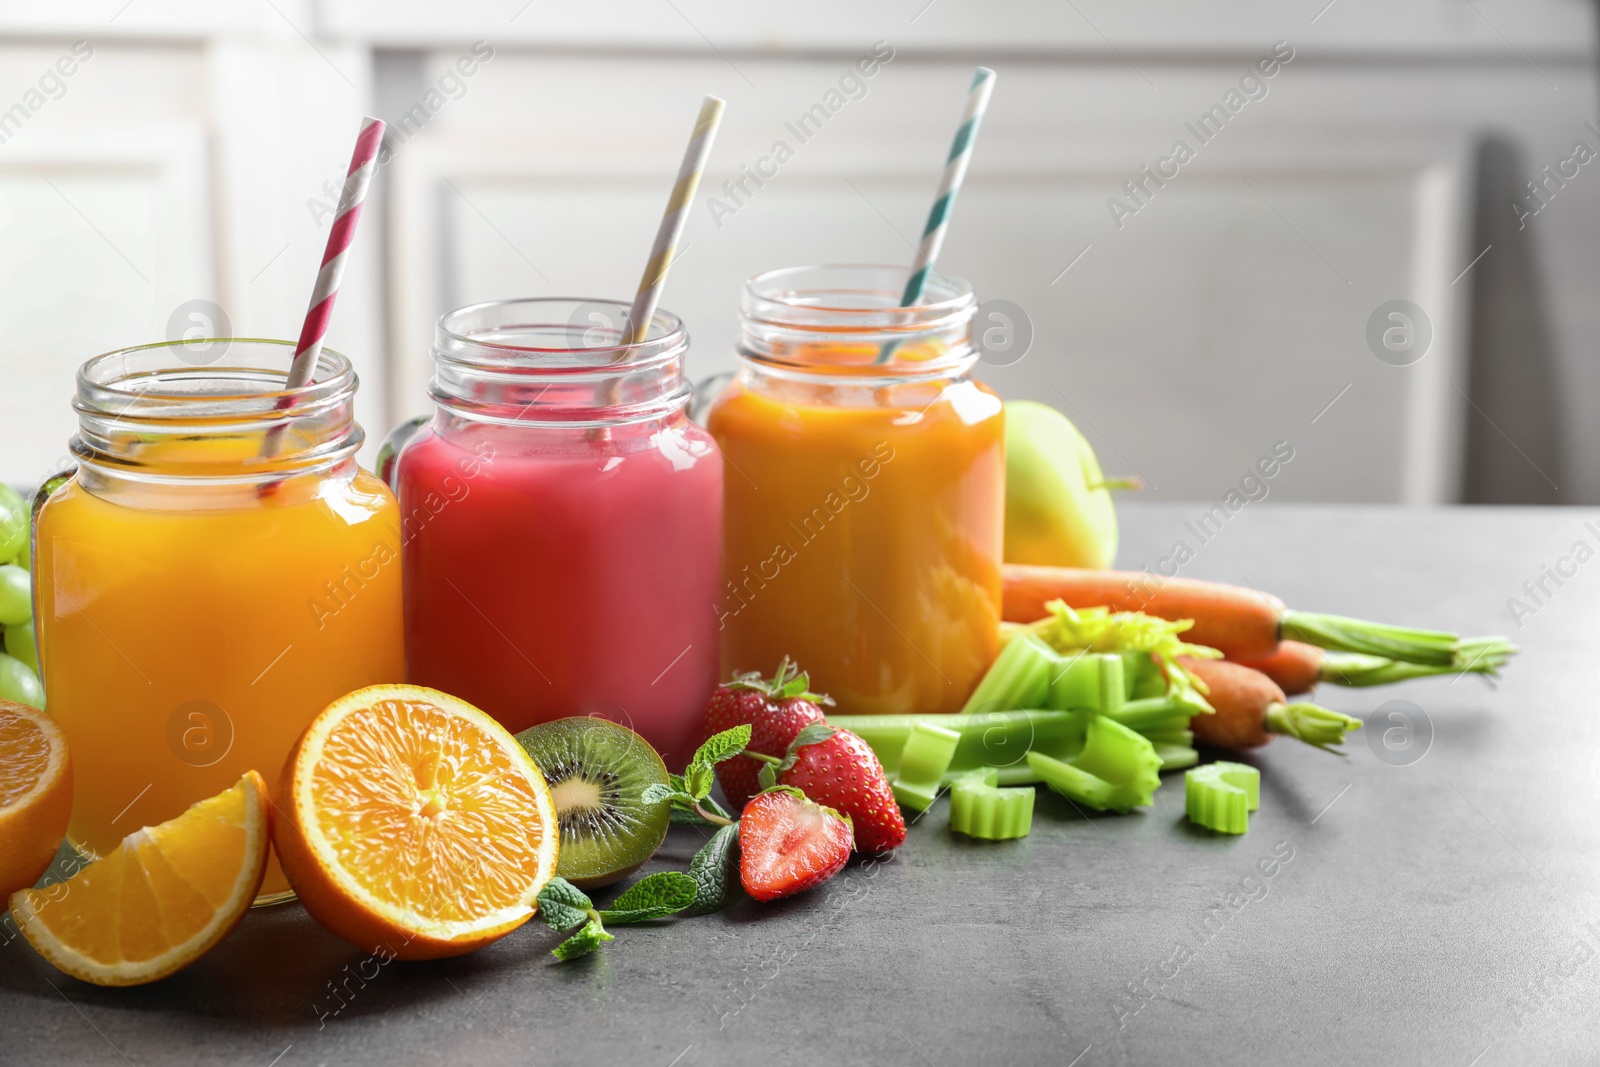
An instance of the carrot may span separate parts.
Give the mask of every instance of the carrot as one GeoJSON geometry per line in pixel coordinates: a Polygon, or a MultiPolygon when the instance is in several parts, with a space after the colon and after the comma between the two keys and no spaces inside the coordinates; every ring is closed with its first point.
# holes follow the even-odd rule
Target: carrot
{"type": "Polygon", "coordinates": [[[1296,695],[1310,692],[1323,677],[1321,673],[1324,662],[1323,650],[1315,646],[1292,640],[1280,641],[1274,652],[1262,657],[1244,657],[1234,660],[1239,664],[1260,672],[1288,694],[1296,695]]]}
{"type": "MultiPolygon", "coordinates": [[[[1454,633],[1397,627],[1344,617],[1291,610],[1278,598],[1249,589],[1187,578],[1166,578],[1146,572],[1103,571],[1018,564],[1004,565],[1003,619],[1015,622],[1032,622],[1048,614],[1048,604],[1059,599],[1074,608],[1105,606],[1121,611],[1137,611],[1174,621],[1193,620],[1193,627],[1184,634],[1184,640],[1218,649],[1231,659],[1261,659],[1275,654],[1282,640],[1294,640],[1320,647],[1453,670],[1470,670],[1462,640],[1454,633]]],[[[1471,643],[1479,662],[1503,663],[1516,649],[1502,638],[1484,638],[1471,643]]]]}
{"type": "Polygon", "coordinates": [[[1291,695],[1308,693],[1319,682],[1356,687],[1366,687],[1439,674],[1463,671],[1486,674],[1495,674],[1510,653],[1499,639],[1462,639],[1455,663],[1443,666],[1410,663],[1373,656],[1325,650],[1293,640],[1282,640],[1273,654],[1258,658],[1236,658],[1232,661],[1261,672],[1291,695]]]}
{"type": "Polygon", "coordinates": [[[1179,660],[1208,686],[1207,698],[1215,713],[1195,716],[1189,722],[1196,741],[1209,746],[1230,749],[1245,749],[1263,746],[1276,734],[1284,734],[1325,750],[1338,752],[1332,746],[1343,743],[1345,732],[1360,728],[1362,721],[1313,704],[1289,702],[1281,686],[1260,672],[1230,661],[1183,658],[1179,660]]]}

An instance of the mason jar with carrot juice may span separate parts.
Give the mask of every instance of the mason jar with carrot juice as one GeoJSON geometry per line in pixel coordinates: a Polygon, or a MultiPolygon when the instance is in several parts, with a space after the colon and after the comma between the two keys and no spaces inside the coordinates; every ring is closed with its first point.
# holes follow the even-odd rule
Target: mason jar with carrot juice
{"type": "Polygon", "coordinates": [[[930,283],[922,305],[899,308],[904,267],[840,266],[784,269],[754,277],[742,293],[739,370],[706,418],[727,465],[724,507],[724,594],[720,612],[724,671],[772,670],[786,654],[811,674],[812,689],[830,694],[846,713],[939,713],[959,710],[997,653],[1004,515],[1004,442],[1002,402],[970,374],[978,355],[970,339],[976,303],[967,283],[946,277],[930,283]]]}
{"type": "MultiPolygon", "coordinates": [[[[75,404],[81,427],[71,444],[78,469],[36,509],[34,536],[37,629],[49,710],[67,734],[74,764],[74,805],[68,840],[87,855],[105,854],[128,833],[179,815],[192,803],[226,789],[252,768],[274,784],[291,746],[316,714],[335,698],[363,685],[404,680],[398,510],[390,490],[355,463],[364,436],[352,413],[357,381],[346,357],[324,349],[310,385],[284,391],[293,343],[237,339],[184,341],[122,350],[93,358],[79,370],[75,404]]],[[[257,902],[286,897],[289,888],[273,860],[257,902]]]]}

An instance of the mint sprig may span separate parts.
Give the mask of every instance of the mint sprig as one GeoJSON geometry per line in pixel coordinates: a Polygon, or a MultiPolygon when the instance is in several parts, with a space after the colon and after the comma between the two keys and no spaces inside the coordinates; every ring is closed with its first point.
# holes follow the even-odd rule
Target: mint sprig
{"type": "Polygon", "coordinates": [[[604,927],[607,922],[617,925],[635,924],[662,918],[685,910],[696,902],[699,882],[689,875],[674,870],[648,875],[625,890],[607,909],[596,909],[588,896],[563,878],[553,877],[538,894],[539,913],[547,925],[558,932],[578,931],[551,951],[558,960],[565,961],[585,956],[613,937],[604,927]]]}

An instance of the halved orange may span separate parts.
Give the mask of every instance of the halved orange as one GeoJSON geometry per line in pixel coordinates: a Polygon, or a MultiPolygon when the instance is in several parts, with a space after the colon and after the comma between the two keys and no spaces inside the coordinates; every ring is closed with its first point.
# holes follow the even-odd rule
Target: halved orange
{"type": "Polygon", "coordinates": [[[455,955],[475,950],[517,928],[535,913],[537,893],[554,874],[560,835],[553,800],[541,772],[511,735],[489,716],[453,696],[414,685],[381,685],[358,690],[334,701],[313,721],[290,754],[280,787],[275,843],[282,868],[306,909],[327,929],[364,950],[390,958],[419,959],[455,955]]]}
{"type": "Polygon", "coordinates": [[[195,804],[175,819],[130,833],[113,852],[85,867],[67,881],[40,889],[25,889],[10,897],[10,909],[22,933],[40,954],[65,973],[99,985],[124,986],[148,983],[175,973],[209,951],[236,927],[251,906],[264,875],[270,840],[270,804],[262,777],[250,770],[234,787],[195,804]]]}
{"type": "Polygon", "coordinates": [[[23,704],[0,700],[0,900],[35,884],[48,867],[65,837],[72,801],[72,771],[65,735],[47,713],[23,704]]]}

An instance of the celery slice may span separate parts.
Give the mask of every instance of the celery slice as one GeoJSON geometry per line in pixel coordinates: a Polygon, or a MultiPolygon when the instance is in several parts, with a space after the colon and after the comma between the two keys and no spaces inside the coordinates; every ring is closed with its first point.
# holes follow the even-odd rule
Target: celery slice
{"type": "Polygon", "coordinates": [[[1007,642],[962,709],[962,714],[967,714],[1046,707],[1048,701],[1051,678],[1061,669],[1061,658],[1041,640],[1030,632],[1017,635],[1007,642]]]}
{"type": "Polygon", "coordinates": [[[1187,771],[1185,777],[1186,816],[1190,821],[1218,832],[1243,835],[1248,829],[1248,812],[1258,809],[1260,775],[1256,768],[1233,762],[1220,761],[1187,771]]]}
{"type": "Polygon", "coordinates": [[[1083,751],[1069,761],[1058,760],[1037,751],[1028,753],[1028,764],[1055,791],[1097,810],[1126,812],[1135,807],[1149,805],[1160,782],[1161,760],[1148,739],[1108,717],[1096,715],[1088,721],[1083,751]]]}
{"type": "Polygon", "coordinates": [[[1179,747],[1188,747],[1193,745],[1194,735],[1192,730],[1185,728],[1174,728],[1154,731],[1139,731],[1154,744],[1159,745],[1163,743],[1179,747]]]}
{"type": "Polygon", "coordinates": [[[952,784],[950,792],[950,823],[952,830],[983,840],[1005,840],[1023,837],[1030,833],[1035,796],[1034,788],[997,788],[998,771],[991,770],[962,775],[952,784]]]}
{"type": "Polygon", "coordinates": [[[961,733],[924,721],[913,726],[901,750],[899,765],[890,785],[896,798],[902,806],[919,812],[926,811],[936,799],[944,775],[949,768],[961,740],[961,733]]]}

